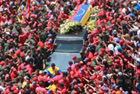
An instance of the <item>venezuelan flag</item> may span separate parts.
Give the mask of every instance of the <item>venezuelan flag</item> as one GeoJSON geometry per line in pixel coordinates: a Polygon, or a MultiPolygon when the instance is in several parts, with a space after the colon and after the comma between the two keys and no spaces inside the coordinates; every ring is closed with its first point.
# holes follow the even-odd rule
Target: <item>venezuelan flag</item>
{"type": "Polygon", "coordinates": [[[92,6],[89,4],[85,4],[87,5],[84,4],[80,5],[81,6],[77,9],[79,10],[75,12],[73,17],[72,17],[71,21],[78,22],[80,22],[82,26],[84,26],[89,18],[92,10],[92,6]]]}

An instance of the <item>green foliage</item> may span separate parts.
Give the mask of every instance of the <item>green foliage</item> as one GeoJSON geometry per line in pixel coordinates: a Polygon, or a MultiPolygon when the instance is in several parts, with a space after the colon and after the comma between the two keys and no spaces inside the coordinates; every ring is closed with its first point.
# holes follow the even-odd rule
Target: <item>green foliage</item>
{"type": "Polygon", "coordinates": [[[60,27],[60,34],[73,33],[71,32],[81,31],[82,30],[82,26],[81,26],[80,22],[66,22],[68,23],[61,24],[60,27]]]}

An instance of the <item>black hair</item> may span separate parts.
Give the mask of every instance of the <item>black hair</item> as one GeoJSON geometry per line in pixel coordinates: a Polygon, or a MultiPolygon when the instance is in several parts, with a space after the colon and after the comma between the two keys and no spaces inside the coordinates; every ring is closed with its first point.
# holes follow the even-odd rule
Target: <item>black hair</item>
{"type": "Polygon", "coordinates": [[[51,67],[55,67],[55,64],[53,63],[52,62],[51,67]]]}
{"type": "Polygon", "coordinates": [[[73,64],[73,62],[71,61],[69,61],[69,65],[73,64]]]}
{"type": "Polygon", "coordinates": [[[42,86],[44,84],[41,82],[39,82],[39,86],[42,86]]]}

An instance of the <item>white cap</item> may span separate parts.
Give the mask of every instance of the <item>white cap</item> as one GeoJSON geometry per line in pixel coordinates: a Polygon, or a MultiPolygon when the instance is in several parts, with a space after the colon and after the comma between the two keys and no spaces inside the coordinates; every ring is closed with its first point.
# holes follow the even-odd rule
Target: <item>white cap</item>
{"type": "Polygon", "coordinates": [[[137,1],[133,1],[130,3],[135,4],[137,3],[137,1]]]}
{"type": "Polygon", "coordinates": [[[118,76],[119,74],[121,77],[122,73],[123,72],[118,72],[118,76]]]}

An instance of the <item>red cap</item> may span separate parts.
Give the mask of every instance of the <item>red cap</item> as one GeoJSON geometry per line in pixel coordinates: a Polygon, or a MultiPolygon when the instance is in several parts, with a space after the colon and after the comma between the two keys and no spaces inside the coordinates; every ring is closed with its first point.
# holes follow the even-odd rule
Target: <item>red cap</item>
{"type": "Polygon", "coordinates": [[[87,64],[88,66],[92,64],[92,62],[88,62],[87,64]]]}
{"type": "Polygon", "coordinates": [[[86,79],[89,79],[89,76],[85,76],[86,79]]]}
{"type": "Polygon", "coordinates": [[[24,53],[21,52],[20,55],[21,59],[22,58],[24,57],[24,53]]]}
{"type": "Polygon", "coordinates": [[[40,23],[39,22],[38,27],[41,27],[42,25],[42,23],[40,23]]]}
{"type": "Polygon", "coordinates": [[[93,80],[98,76],[94,75],[93,75],[89,78],[92,80],[93,80]]]}
{"type": "Polygon", "coordinates": [[[76,56],[73,56],[72,59],[75,60],[76,58],[76,56]]]}
{"type": "Polygon", "coordinates": [[[79,86],[82,87],[83,87],[83,83],[80,83],[79,86]]]}
{"type": "Polygon", "coordinates": [[[25,20],[23,20],[22,23],[24,25],[26,25],[27,24],[25,20]]]}
{"type": "Polygon", "coordinates": [[[35,87],[31,85],[30,88],[30,90],[33,90],[34,88],[35,87]]]}
{"type": "Polygon", "coordinates": [[[101,48],[101,52],[104,52],[106,50],[103,48],[101,48]]]}
{"type": "Polygon", "coordinates": [[[17,60],[17,56],[13,56],[14,61],[16,58],[17,60]]]}
{"type": "Polygon", "coordinates": [[[29,14],[30,13],[26,14],[26,18],[28,19],[29,18],[29,14]]]}
{"type": "Polygon", "coordinates": [[[15,40],[11,39],[8,41],[12,42],[15,40]]]}
{"type": "Polygon", "coordinates": [[[33,81],[37,81],[37,77],[33,77],[33,81]]]}
{"type": "Polygon", "coordinates": [[[121,22],[121,19],[119,18],[117,18],[117,22],[121,22]]]}
{"type": "Polygon", "coordinates": [[[54,79],[53,81],[51,78],[50,83],[54,83],[54,79]]]}
{"type": "Polygon", "coordinates": [[[89,93],[92,94],[94,91],[91,89],[89,89],[89,93]]]}
{"type": "Polygon", "coordinates": [[[20,55],[21,50],[19,48],[16,52],[17,55],[20,55]]]}
{"type": "Polygon", "coordinates": [[[94,56],[97,56],[99,54],[96,52],[95,51],[94,56]]]}
{"type": "Polygon", "coordinates": [[[19,91],[17,89],[13,91],[14,94],[18,94],[19,91]]]}
{"type": "Polygon", "coordinates": [[[36,27],[37,22],[34,22],[33,27],[36,27]]]}
{"type": "Polygon", "coordinates": [[[99,55],[102,55],[104,53],[100,52],[99,51],[99,55]]]}
{"type": "Polygon", "coordinates": [[[99,66],[95,66],[94,69],[96,70],[100,70],[101,67],[99,66]]]}
{"type": "Polygon", "coordinates": [[[106,52],[110,52],[110,49],[106,48],[106,52]]]}
{"type": "Polygon", "coordinates": [[[72,71],[69,73],[72,75],[74,75],[74,72],[72,71]]]}
{"type": "Polygon", "coordinates": [[[74,79],[73,82],[76,83],[77,83],[77,80],[74,79]]]}
{"type": "Polygon", "coordinates": [[[6,62],[4,61],[2,61],[1,60],[0,65],[2,65],[6,62]]]}
{"type": "Polygon", "coordinates": [[[4,16],[2,16],[2,19],[6,20],[6,17],[4,16]]]}
{"type": "Polygon", "coordinates": [[[5,74],[7,75],[4,77],[9,78],[9,74],[5,74]]]}
{"type": "Polygon", "coordinates": [[[129,45],[131,43],[129,41],[125,41],[127,42],[125,43],[129,45]]]}
{"type": "Polygon", "coordinates": [[[32,19],[33,18],[37,18],[37,15],[33,14],[31,14],[32,19]]]}
{"type": "Polygon", "coordinates": [[[123,0],[121,0],[121,3],[125,1],[123,0]]]}
{"type": "Polygon", "coordinates": [[[88,67],[88,70],[91,71],[93,69],[90,67],[88,67]]]}
{"type": "Polygon", "coordinates": [[[39,48],[35,50],[38,52],[41,50],[39,48]]]}
{"type": "Polygon", "coordinates": [[[120,62],[120,59],[115,59],[115,62],[118,63],[120,62]]]}
{"type": "Polygon", "coordinates": [[[41,48],[45,47],[44,46],[43,42],[39,41],[37,45],[41,48]]]}
{"type": "Polygon", "coordinates": [[[115,24],[115,20],[113,20],[112,19],[111,24],[115,24]]]}
{"type": "Polygon", "coordinates": [[[50,5],[50,2],[47,0],[46,3],[48,5],[50,5]]]}
{"type": "Polygon", "coordinates": [[[123,17],[124,16],[120,15],[119,18],[123,17]]]}
{"type": "Polygon", "coordinates": [[[137,92],[135,91],[130,92],[133,94],[137,94],[137,92]]]}
{"type": "Polygon", "coordinates": [[[119,51],[118,54],[120,57],[122,55],[119,51]]]}
{"type": "Polygon", "coordinates": [[[104,93],[100,88],[99,93],[100,94],[104,94],[104,93]]]}
{"type": "Polygon", "coordinates": [[[19,42],[18,47],[21,47],[23,45],[20,43],[19,42]]]}
{"type": "Polygon", "coordinates": [[[12,91],[16,90],[17,87],[16,86],[12,86],[11,89],[12,91]]]}
{"type": "Polygon", "coordinates": [[[127,50],[128,53],[131,53],[131,50],[127,50]]]}
{"type": "Polygon", "coordinates": [[[121,43],[125,42],[123,40],[119,40],[120,44],[121,43]]]}
{"type": "Polygon", "coordinates": [[[139,70],[135,72],[138,74],[140,74],[140,70],[139,70]]]}
{"type": "Polygon", "coordinates": [[[74,85],[74,88],[77,89],[78,87],[78,85],[74,85]]]}
{"type": "Polygon", "coordinates": [[[77,94],[77,91],[73,91],[73,93],[71,94],[77,94]]]}
{"type": "Polygon", "coordinates": [[[129,1],[125,2],[128,4],[131,2],[129,1]]]}

